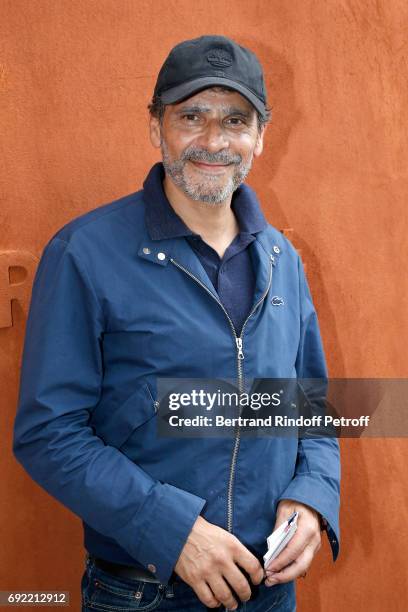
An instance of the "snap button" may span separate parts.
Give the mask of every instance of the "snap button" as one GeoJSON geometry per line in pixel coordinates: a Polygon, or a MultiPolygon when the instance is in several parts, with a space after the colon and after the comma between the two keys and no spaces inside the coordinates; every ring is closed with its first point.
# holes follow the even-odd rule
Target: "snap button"
{"type": "Polygon", "coordinates": [[[164,253],[160,252],[157,254],[157,258],[160,260],[164,260],[166,256],[164,253]]]}
{"type": "Polygon", "coordinates": [[[273,248],[273,251],[278,254],[279,252],[280,254],[280,249],[279,247],[275,245],[273,248]]]}
{"type": "Polygon", "coordinates": [[[150,254],[151,252],[151,250],[149,248],[145,247],[143,249],[143,253],[146,254],[150,254]]]}
{"type": "Polygon", "coordinates": [[[159,405],[159,401],[155,401],[154,404],[154,406],[156,410],[158,409],[160,404],[159,405]]]}
{"type": "Polygon", "coordinates": [[[142,592],[138,591],[139,592],[135,592],[134,596],[136,599],[140,599],[142,596],[142,592]]]}
{"type": "Polygon", "coordinates": [[[148,564],[148,566],[147,567],[150,572],[155,573],[156,573],[156,566],[153,564],[148,564]]]}

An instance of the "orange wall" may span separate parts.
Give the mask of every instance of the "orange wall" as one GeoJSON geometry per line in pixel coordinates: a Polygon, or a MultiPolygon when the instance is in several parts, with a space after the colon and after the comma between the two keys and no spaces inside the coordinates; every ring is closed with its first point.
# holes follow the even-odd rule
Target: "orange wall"
{"type": "MultiPolygon", "coordinates": [[[[407,304],[408,216],[403,194],[407,187],[407,3],[403,0],[236,0],[212,1],[194,0],[2,0],[0,7],[0,112],[1,130],[0,279],[1,469],[0,526],[0,589],[70,590],[73,610],[79,610],[79,582],[83,566],[80,522],[32,482],[11,455],[11,433],[17,399],[19,368],[33,261],[53,233],[71,218],[136,189],[158,154],[149,146],[146,108],[159,69],[170,48],[179,41],[206,33],[225,34],[252,48],[264,63],[274,120],[268,129],[266,149],[253,170],[249,181],[258,191],[269,221],[280,229],[292,228],[292,240],[304,257],[320,320],[332,377],[407,377],[407,304]]],[[[405,439],[342,440],[343,471],[341,557],[333,566],[326,541],[306,578],[298,586],[300,612],[395,611],[406,610],[408,537],[406,525],[408,444],[405,439]]]]}

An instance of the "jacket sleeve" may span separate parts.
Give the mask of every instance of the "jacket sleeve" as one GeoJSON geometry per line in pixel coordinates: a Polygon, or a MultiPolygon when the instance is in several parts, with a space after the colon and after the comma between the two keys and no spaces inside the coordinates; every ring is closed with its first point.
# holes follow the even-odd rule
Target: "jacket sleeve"
{"type": "Polygon", "coordinates": [[[18,408],[14,428],[13,450],[17,459],[36,482],[98,532],[112,538],[136,560],[145,566],[152,563],[156,568],[156,575],[163,582],[167,582],[193,524],[204,506],[205,500],[173,486],[156,481],[118,450],[105,444],[93,431],[89,423],[90,412],[99,401],[103,376],[103,336],[104,326],[102,310],[85,267],[68,243],[58,238],[53,238],[44,250],[34,281],[23,352],[18,408]]]}
{"type": "MultiPolygon", "coordinates": [[[[291,499],[312,507],[327,521],[327,535],[331,546],[334,562],[339,554],[340,461],[340,457],[338,441],[333,437],[299,438],[298,445],[298,452],[295,475],[289,485],[279,498],[278,502],[284,499],[291,499]]],[[[327,379],[327,370],[317,317],[302,263],[299,257],[298,262],[299,269],[300,311],[301,315],[300,328],[300,339],[296,363],[297,377],[301,379],[327,379]]]]}

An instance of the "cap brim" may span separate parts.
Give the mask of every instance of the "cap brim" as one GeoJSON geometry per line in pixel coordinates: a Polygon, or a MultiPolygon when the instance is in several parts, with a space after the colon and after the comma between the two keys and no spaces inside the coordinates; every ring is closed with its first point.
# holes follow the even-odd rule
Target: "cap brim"
{"type": "Polygon", "coordinates": [[[247,88],[241,84],[227,78],[219,77],[204,77],[186,82],[167,90],[159,96],[164,104],[171,104],[179,102],[195,93],[208,87],[217,85],[227,87],[240,93],[264,116],[266,115],[266,108],[264,103],[247,88]]]}

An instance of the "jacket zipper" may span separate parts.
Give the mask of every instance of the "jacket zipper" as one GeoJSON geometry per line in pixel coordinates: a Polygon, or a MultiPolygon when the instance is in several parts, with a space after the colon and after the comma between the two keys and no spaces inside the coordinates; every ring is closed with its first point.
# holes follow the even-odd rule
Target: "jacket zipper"
{"type": "MultiPolygon", "coordinates": [[[[240,336],[236,332],[233,322],[227,311],[221,301],[209,290],[205,284],[187,269],[172,258],[169,258],[171,262],[199,284],[221,307],[230,325],[234,338],[236,347],[237,355],[238,386],[240,395],[244,392],[244,379],[242,365],[242,360],[244,359],[243,344],[243,335],[245,327],[249,319],[268,294],[271,285],[272,277],[272,270],[273,256],[270,254],[270,266],[268,284],[266,289],[262,295],[253,307],[243,323],[240,336]]],[[[232,454],[227,494],[227,529],[232,534],[233,512],[233,489],[236,465],[240,441],[240,427],[238,423],[235,428],[235,442],[232,454]]]]}

